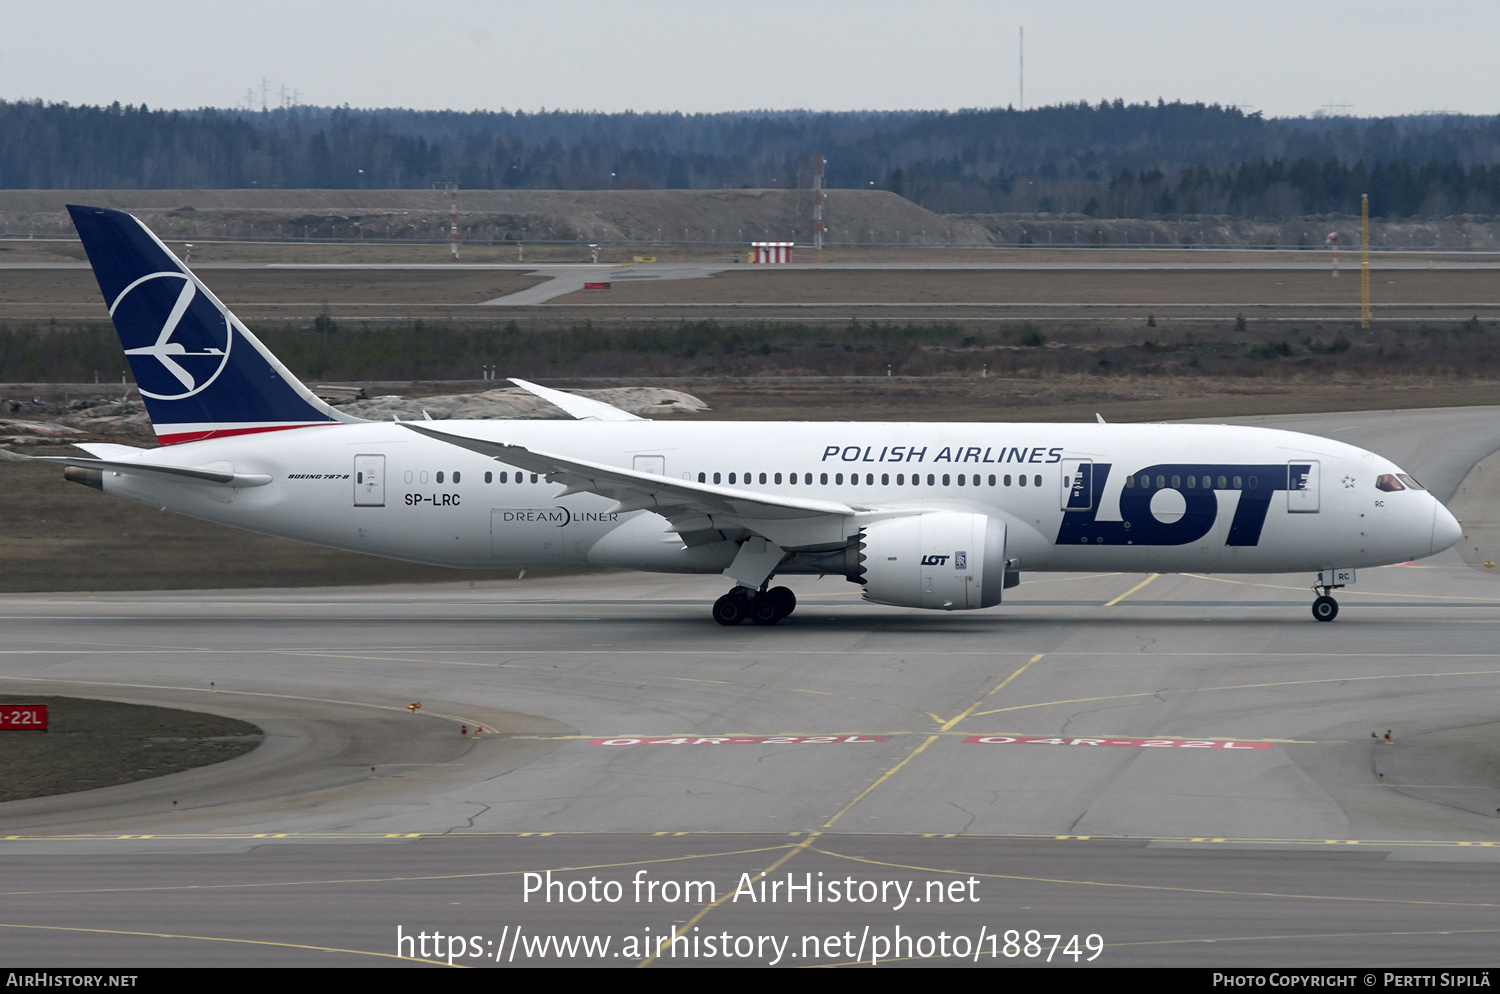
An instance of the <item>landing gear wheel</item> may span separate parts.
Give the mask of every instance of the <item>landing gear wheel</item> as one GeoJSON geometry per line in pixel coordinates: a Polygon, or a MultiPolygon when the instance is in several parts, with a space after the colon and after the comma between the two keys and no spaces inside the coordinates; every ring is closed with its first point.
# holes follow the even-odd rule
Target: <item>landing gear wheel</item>
{"type": "Polygon", "coordinates": [[[1312,605],[1312,613],[1315,620],[1322,622],[1330,622],[1336,618],[1339,608],[1336,600],[1330,596],[1323,595],[1316,598],[1312,605]]]}
{"type": "Polygon", "coordinates": [[[768,626],[777,624],[784,615],[781,600],[772,593],[764,593],[757,596],[749,603],[749,617],[754,624],[760,626],[768,626]]]}
{"type": "Polygon", "coordinates": [[[793,613],[797,602],[794,594],[787,586],[777,586],[766,592],[766,596],[776,599],[781,608],[780,613],[783,618],[793,613]]]}
{"type": "Polygon", "coordinates": [[[724,626],[736,626],[743,622],[747,615],[748,601],[735,590],[719,598],[714,604],[712,613],[715,621],[724,626]]]}

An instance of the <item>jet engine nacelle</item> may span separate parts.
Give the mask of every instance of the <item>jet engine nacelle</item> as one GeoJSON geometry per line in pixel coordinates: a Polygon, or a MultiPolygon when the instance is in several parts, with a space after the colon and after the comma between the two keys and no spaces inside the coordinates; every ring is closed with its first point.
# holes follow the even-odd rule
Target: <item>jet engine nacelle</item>
{"type": "Polygon", "coordinates": [[[945,610],[959,610],[989,607],[999,604],[1007,580],[1005,550],[1006,522],[983,514],[935,511],[873,522],[861,532],[860,542],[865,600],[883,604],[945,610]]]}

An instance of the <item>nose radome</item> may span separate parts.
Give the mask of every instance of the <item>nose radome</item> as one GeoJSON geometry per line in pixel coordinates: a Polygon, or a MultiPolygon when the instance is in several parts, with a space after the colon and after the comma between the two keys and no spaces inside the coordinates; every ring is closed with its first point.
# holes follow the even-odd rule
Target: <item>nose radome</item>
{"type": "Polygon", "coordinates": [[[1462,534],[1462,528],[1458,521],[1441,502],[1434,500],[1434,514],[1431,551],[1434,554],[1447,549],[1456,544],[1462,534]]]}

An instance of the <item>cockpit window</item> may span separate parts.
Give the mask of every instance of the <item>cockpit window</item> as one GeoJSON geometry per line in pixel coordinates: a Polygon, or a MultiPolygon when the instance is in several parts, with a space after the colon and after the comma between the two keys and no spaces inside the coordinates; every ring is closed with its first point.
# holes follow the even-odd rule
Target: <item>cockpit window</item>
{"type": "Polygon", "coordinates": [[[1421,484],[1412,477],[1404,473],[1395,475],[1410,488],[1416,490],[1426,490],[1421,484]]]}
{"type": "Polygon", "coordinates": [[[1376,483],[1377,489],[1383,492],[1397,492],[1406,489],[1402,482],[1395,475],[1389,474],[1383,474],[1377,479],[1376,483]]]}

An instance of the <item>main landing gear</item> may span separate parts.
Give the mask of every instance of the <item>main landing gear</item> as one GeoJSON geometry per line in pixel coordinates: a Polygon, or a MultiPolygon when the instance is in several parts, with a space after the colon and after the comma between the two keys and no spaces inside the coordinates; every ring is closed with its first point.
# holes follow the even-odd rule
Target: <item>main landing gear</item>
{"type": "Polygon", "coordinates": [[[789,588],[782,586],[754,591],[746,587],[738,586],[716,601],[713,607],[713,617],[720,625],[735,626],[748,618],[756,625],[766,626],[773,625],[792,613],[796,605],[796,597],[789,588]]]}

